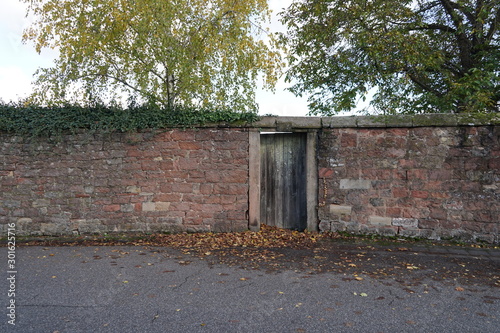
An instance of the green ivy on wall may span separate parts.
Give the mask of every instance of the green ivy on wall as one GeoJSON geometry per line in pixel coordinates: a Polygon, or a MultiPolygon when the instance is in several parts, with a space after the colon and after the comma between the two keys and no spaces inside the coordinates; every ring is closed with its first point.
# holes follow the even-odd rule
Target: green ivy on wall
{"type": "Polygon", "coordinates": [[[227,110],[213,110],[177,107],[173,109],[162,109],[157,107],[143,106],[135,106],[127,108],[123,108],[99,105],[87,107],[69,105],[60,107],[46,107],[8,103],[0,103],[0,131],[3,131],[27,137],[56,136],[66,133],[72,133],[80,129],[86,129],[98,132],[126,132],[147,129],[156,129],[172,127],[191,127],[211,123],[250,123],[260,119],[257,114],[248,112],[244,113],[227,110]]]}

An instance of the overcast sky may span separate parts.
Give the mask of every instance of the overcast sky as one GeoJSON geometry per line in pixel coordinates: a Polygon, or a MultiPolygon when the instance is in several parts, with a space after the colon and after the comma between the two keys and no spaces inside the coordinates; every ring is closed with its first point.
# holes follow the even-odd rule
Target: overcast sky
{"type": "MultiPolygon", "coordinates": [[[[24,45],[21,40],[23,31],[30,23],[25,16],[25,5],[16,0],[1,0],[0,9],[0,98],[6,102],[28,96],[31,90],[31,82],[36,69],[42,67],[50,67],[57,54],[53,51],[45,49],[38,55],[31,44],[24,45]]],[[[257,92],[257,101],[260,106],[260,114],[272,114],[282,116],[303,116],[307,114],[307,104],[305,99],[297,98],[285,89],[288,85],[281,81],[276,88],[276,93],[261,91],[257,92]]],[[[270,0],[270,6],[274,13],[280,12],[284,8],[288,7],[291,0],[270,0]]],[[[277,28],[278,21],[273,19],[273,31],[277,28]]]]}

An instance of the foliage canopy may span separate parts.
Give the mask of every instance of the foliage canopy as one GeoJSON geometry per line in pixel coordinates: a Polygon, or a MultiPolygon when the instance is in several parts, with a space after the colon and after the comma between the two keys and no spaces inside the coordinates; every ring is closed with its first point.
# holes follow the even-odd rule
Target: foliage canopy
{"type": "Polygon", "coordinates": [[[365,98],[371,92],[375,91],[371,104],[376,111],[385,113],[486,112],[499,112],[500,103],[500,1],[496,0],[304,0],[294,2],[282,15],[282,21],[289,31],[281,37],[288,48],[291,67],[287,74],[287,80],[298,82],[291,87],[291,91],[298,95],[308,93],[311,113],[328,115],[353,109],[359,100],[365,98]]]}
{"type": "Polygon", "coordinates": [[[33,13],[36,20],[30,28],[25,31],[24,40],[33,42],[38,52],[45,48],[56,48],[60,54],[52,68],[40,69],[36,75],[34,99],[35,103],[53,104],[99,102],[112,100],[124,95],[140,104],[147,104],[170,108],[174,106],[193,107],[230,107],[235,110],[256,111],[255,92],[258,79],[262,77],[265,88],[272,89],[275,84],[281,64],[280,53],[276,50],[273,37],[260,27],[270,19],[267,0],[21,0],[29,5],[27,13],[33,13]]]}

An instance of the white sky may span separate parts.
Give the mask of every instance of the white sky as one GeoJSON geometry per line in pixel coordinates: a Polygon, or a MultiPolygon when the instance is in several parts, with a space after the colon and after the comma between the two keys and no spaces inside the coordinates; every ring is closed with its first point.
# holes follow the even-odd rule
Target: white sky
{"type": "MultiPolygon", "coordinates": [[[[0,9],[0,97],[4,102],[13,101],[28,96],[31,91],[31,84],[35,71],[41,67],[51,67],[53,59],[58,55],[55,51],[44,49],[39,55],[31,44],[26,45],[22,43],[22,31],[31,24],[25,16],[25,5],[17,0],[1,0],[0,9]]],[[[260,106],[260,114],[272,114],[282,116],[304,116],[308,113],[306,99],[296,97],[285,89],[288,85],[281,80],[277,85],[275,93],[263,91],[257,91],[257,101],[260,106]]],[[[292,0],[270,0],[270,6],[274,13],[278,13],[290,4],[292,0]]],[[[272,29],[276,29],[279,23],[275,18],[272,29]]]]}

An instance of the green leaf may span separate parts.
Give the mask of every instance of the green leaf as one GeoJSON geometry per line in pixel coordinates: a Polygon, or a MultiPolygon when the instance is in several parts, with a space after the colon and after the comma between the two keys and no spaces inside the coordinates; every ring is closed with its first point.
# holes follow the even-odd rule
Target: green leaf
{"type": "Polygon", "coordinates": [[[498,20],[500,5],[499,1],[467,0],[461,1],[461,5],[446,7],[446,1],[376,0],[372,1],[358,0],[347,1],[335,0],[305,0],[295,2],[281,14],[283,22],[289,30],[278,38],[289,51],[290,68],[287,74],[287,80],[294,83],[290,90],[297,95],[309,94],[309,105],[312,114],[330,115],[354,109],[360,100],[366,97],[367,92],[373,92],[371,106],[374,112],[389,114],[393,113],[458,112],[499,112],[500,98],[500,34],[498,20]]]}

